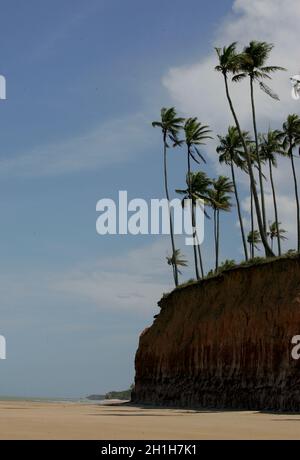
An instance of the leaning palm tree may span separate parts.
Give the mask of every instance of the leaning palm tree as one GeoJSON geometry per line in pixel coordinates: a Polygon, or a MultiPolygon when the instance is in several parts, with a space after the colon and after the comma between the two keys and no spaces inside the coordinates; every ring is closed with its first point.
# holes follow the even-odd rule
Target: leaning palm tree
{"type": "Polygon", "coordinates": [[[285,68],[277,66],[267,66],[266,62],[273,48],[273,44],[253,40],[244,49],[240,56],[239,73],[233,77],[233,81],[240,81],[249,76],[253,126],[255,138],[256,154],[257,163],[258,167],[261,197],[261,205],[264,230],[265,234],[267,230],[267,225],[265,203],[264,195],[263,178],[262,170],[259,153],[259,146],[257,129],[256,114],[254,96],[254,83],[258,82],[261,89],[271,97],[274,99],[279,100],[278,96],[262,81],[266,79],[271,79],[271,74],[277,71],[286,70],[285,68]]]}
{"type": "MultiPolygon", "coordinates": [[[[199,172],[187,174],[186,180],[187,188],[182,190],[177,188],[176,193],[183,195],[182,204],[184,205],[191,200],[193,210],[193,214],[195,217],[195,208],[201,199],[203,206],[208,203],[208,189],[212,182],[210,178],[203,171],[199,171],[199,172]]],[[[202,256],[196,227],[197,226],[193,227],[194,249],[197,242],[199,263],[200,263],[201,276],[204,277],[204,269],[202,256]]],[[[204,208],[204,213],[206,217],[209,217],[207,213],[204,208]]],[[[196,273],[197,276],[197,270],[196,273]]]]}
{"type": "Polygon", "coordinates": [[[166,257],[168,265],[172,266],[172,270],[175,284],[176,282],[176,273],[182,274],[178,267],[179,266],[185,267],[189,265],[187,261],[181,253],[180,249],[176,249],[172,256],[168,256],[166,257]]]}
{"type": "Polygon", "coordinates": [[[178,286],[178,273],[176,260],[175,253],[176,250],[175,245],[173,227],[173,223],[170,206],[170,202],[168,186],[167,163],[167,149],[169,148],[168,141],[169,139],[175,146],[178,142],[178,134],[183,125],[184,119],[178,116],[174,107],[168,109],[163,107],[161,110],[161,120],[152,122],[152,126],[161,128],[162,133],[163,137],[163,148],[164,170],[164,181],[165,191],[166,197],[168,201],[169,211],[170,235],[171,238],[172,254],[174,258],[174,277],[175,285],[178,286]]]}
{"type": "Polygon", "coordinates": [[[219,176],[218,178],[212,181],[212,187],[208,191],[208,196],[210,204],[213,210],[214,222],[214,229],[215,251],[215,272],[218,273],[219,263],[219,254],[220,232],[220,211],[230,211],[231,207],[230,195],[233,191],[233,184],[228,177],[223,176],[219,176]]]}
{"type": "Polygon", "coordinates": [[[273,249],[273,242],[274,238],[276,238],[282,240],[286,240],[287,238],[284,234],[288,231],[284,230],[286,229],[280,228],[281,222],[272,222],[274,223],[269,223],[269,227],[268,234],[270,236],[271,242],[271,246],[273,249]]]}
{"type": "MultiPolygon", "coordinates": [[[[219,155],[219,159],[220,163],[224,163],[230,166],[232,179],[237,206],[238,216],[240,225],[241,233],[245,256],[245,260],[248,260],[248,255],[247,246],[244,228],[239,199],[235,175],[234,165],[243,170],[247,169],[246,168],[245,161],[243,157],[243,154],[241,138],[236,127],[229,126],[226,136],[218,136],[220,143],[216,150],[219,155]]],[[[243,136],[246,141],[250,140],[247,132],[243,132],[243,136]]]]}
{"type": "MultiPolygon", "coordinates": [[[[268,134],[259,134],[260,143],[259,147],[260,151],[259,153],[262,161],[267,161],[269,168],[269,174],[272,191],[274,209],[276,230],[278,246],[278,254],[281,255],[281,241],[279,227],[278,211],[277,204],[276,195],[273,176],[273,167],[277,167],[277,154],[281,155],[285,154],[284,150],[282,146],[282,133],[278,130],[270,130],[269,128],[268,134]]],[[[273,240],[271,240],[272,244],[271,247],[273,247],[273,240]]]]}
{"type": "MultiPolygon", "coordinates": [[[[253,201],[254,201],[253,197],[253,193],[252,188],[250,183],[250,191],[249,189],[250,195],[250,213],[251,231],[253,235],[254,229],[254,205],[253,201]]],[[[252,141],[249,144],[249,149],[251,157],[251,164],[257,167],[255,159],[256,157],[255,150],[255,146],[252,141]]],[[[253,258],[253,245],[252,248],[251,258],[253,258]]]]}
{"type": "Polygon", "coordinates": [[[261,239],[260,234],[258,230],[253,230],[248,233],[247,240],[249,244],[250,248],[251,258],[254,258],[254,249],[260,250],[258,246],[261,242],[261,239]]]}
{"type": "Polygon", "coordinates": [[[287,120],[284,122],[282,134],[283,134],[283,147],[287,153],[291,161],[292,169],[294,184],[296,204],[297,214],[297,251],[300,252],[300,212],[298,191],[297,178],[295,168],[294,160],[293,151],[296,146],[300,144],[300,119],[298,115],[294,114],[288,116],[287,120]]]}
{"type": "Polygon", "coordinates": [[[207,139],[211,139],[212,138],[209,134],[211,131],[207,125],[202,125],[196,118],[188,118],[185,122],[184,127],[185,139],[185,143],[187,147],[187,177],[189,181],[188,185],[189,191],[189,197],[192,201],[192,207],[191,211],[193,234],[193,238],[194,242],[193,244],[194,260],[196,276],[197,279],[200,279],[198,267],[196,244],[197,244],[196,239],[195,212],[195,206],[192,198],[191,181],[190,183],[191,175],[191,159],[198,163],[200,158],[204,162],[206,162],[199,150],[199,145],[203,145],[207,139]]]}
{"type": "Polygon", "coordinates": [[[242,130],[233,105],[229,90],[228,80],[228,76],[230,73],[237,74],[240,68],[241,59],[240,55],[236,53],[236,44],[235,42],[227,47],[222,48],[216,48],[217,56],[218,54],[219,64],[214,68],[223,75],[226,95],[232,115],[234,119],[236,127],[240,136],[245,155],[254,202],[259,230],[265,250],[267,256],[275,256],[269,245],[264,228],[261,212],[261,209],[254,175],[251,160],[251,156],[245,140],[243,136],[242,130]]]}

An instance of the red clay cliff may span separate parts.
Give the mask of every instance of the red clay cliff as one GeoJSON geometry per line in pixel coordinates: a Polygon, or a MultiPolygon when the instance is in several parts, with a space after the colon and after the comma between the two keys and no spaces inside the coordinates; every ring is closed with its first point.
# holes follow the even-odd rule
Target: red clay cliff
{"type": "Polygon", "coordinates": [[[280,259],[254,266],[233,268],[218,276],[175,290],[159,302],[161,311],[151,327],[145,330],[141,336],[135,362],[136,370],[135,389],[131,397],[134,402],[152,404],[210,408],[255,409],[300,411],[300,360],[292,359],[291,352],[293,346],[291,342],[292,337],[300,334],[300,257],[280,259]]]}

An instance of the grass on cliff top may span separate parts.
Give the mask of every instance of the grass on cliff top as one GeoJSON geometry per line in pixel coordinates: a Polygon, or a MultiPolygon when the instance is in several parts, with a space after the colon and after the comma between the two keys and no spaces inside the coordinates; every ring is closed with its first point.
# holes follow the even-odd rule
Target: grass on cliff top
{"type": "Polygon", "coordinates": [[[235,260],[226,260],[222,262],[217,273],[213,270],[210,270],[205,277],[200,280],[191,279],[181,284],[168,293],[163,293],[163,298],[168,297],[171,293],[184,288],[188,286],[200,284],[204,281],[210,279],[216,279],[221,276],[226,272],[233,271],[240,268],[246,268],[271,263],[278,260],[297,259],[300,257],[300,254],[295,251],[291,250],[285,254],[278,256],[270,258],[260,257],[256,257],[247,261],[243,261],[237,264],[235,260]]]}

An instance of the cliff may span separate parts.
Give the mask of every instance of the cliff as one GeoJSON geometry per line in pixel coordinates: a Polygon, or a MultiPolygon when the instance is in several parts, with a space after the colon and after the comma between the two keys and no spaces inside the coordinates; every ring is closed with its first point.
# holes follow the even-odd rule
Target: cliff
{"type": "Polygon", "coordinates": [[[205,408],[266,409],[300,411],[300,360],[295,360],[291,357],[292,337],[300,334],[300,257],[291,258],[282,258],[255,266],[234,268],[220,275],[183,288],[178,288],[158,302],[161,310],[153,325],[141,334],[135,361],[136,372],[135,387],[131,397],[134,402],[165,405],[188,406],[199,406],[205,408]]]}

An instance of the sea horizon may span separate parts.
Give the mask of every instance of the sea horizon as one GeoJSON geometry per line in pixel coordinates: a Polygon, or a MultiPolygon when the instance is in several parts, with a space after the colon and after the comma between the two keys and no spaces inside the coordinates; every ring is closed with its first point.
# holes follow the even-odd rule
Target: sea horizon
{"type": "Polygon", "coordinates": [[[7,401],[40,402],[64,403],[79,403],[92,404],[99,403],[105,399],[95,399],[91,400],[86,397],[51,397],[29,396],[16,396],[4,395],[0,395],[0,401],[7,401]]]}

